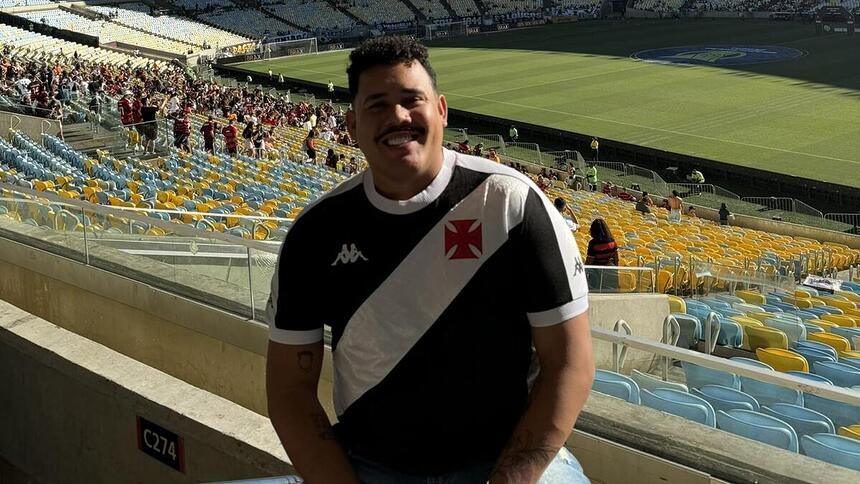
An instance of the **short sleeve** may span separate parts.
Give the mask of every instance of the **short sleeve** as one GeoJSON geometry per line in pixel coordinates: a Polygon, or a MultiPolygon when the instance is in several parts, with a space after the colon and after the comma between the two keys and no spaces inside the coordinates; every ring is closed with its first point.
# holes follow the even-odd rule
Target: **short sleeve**
{"type": "Polygon", "coordinates": [[[523,221],[516,236],[515,255],[520,262],[520,269],[523,279],[526,311],[530,324],[534,327],[550,326],[561,323],[586,311],[588,307],[587,296],[588,292],[583,263],[575,241],[563,218],[545,198],[534,189],[530,189],[524,206],[523,221]]]}
{"type": "Polygon", "coordinates": [[[312,262],[313,258],[307,250],[312,244],[306,243],[307,237],[302,235],[308,232],[308,228],[297,222],[288,233],[281,250],[271,284],[271,292],[267,307],[267,314],[270,331],[270,340],[277,343],[293,345],[299,345],[315,343],[323,339],[323,303],[322,299],[323,287],[317,282],[312,262]]]}

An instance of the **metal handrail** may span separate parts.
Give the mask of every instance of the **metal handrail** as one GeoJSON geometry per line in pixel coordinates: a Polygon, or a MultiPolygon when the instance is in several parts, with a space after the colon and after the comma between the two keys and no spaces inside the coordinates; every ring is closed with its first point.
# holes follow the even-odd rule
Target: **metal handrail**
{"type": "Polygon", "coordinates": [[[592,326],[591,334],[594,339],[627,346],[667,358],[685,361],[711,369],[723,371],[811,394],[851,405],[860,406],[860,393],[850,389],[813,381],[788,374],[735,362],[731,360],[686,349],[672,346],[638,336],[628,335],[598,327],[592,326]]]}

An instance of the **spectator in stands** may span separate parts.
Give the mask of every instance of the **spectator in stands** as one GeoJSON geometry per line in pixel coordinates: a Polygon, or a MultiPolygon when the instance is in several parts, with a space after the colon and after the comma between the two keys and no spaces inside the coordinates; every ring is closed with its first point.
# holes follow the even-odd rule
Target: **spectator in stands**
{"type": "Polygon", "coordinates": [[[214,141],[215,143],[215,135],[218,131],[219,127],[213,116],[209,116],[207,121],[201,125],[200,131],[204,140],[204,149],[206,152],[213,153],[215,152],[214,141]]]}
{"type": "Polygon", "coordinates": [[[595,164],[590,164],[587,169],[585,174],[586,182],[588,185],[590,191],[597,191],[597,186],[599,181],[597,168],[595,164]]]}
{"type": "Polygon", "coordinates": [[[642,195],[636,203],[635,209],[643,214],[651,214],[651,208],[654,204],[647,192],[643,192],[642,195]]]}
{"type": "Polygon", "coordinates": [[[327,90],[330,95],[334,93],[335,92],[335,88],[333,83],[330,79],[327,84],[327,90]]]}
{"type": "Polygon", "coordinates": [[[695,217],[697,216],[695,208],[693,205],[688,206],[687,215],[691,217],[695,217]]]}
{"type": "Polygon", "coordinates": [[[513,125],[512,124],[509,130],[509,137],[510,141],[515,142],[519,141],[518,140],[518,133],[517,128],[513,125]]]}
{"type": "Polygon", "coordinates": [[[447,119],[447,101],[438,93],[425,48],[410,37],[381,36],[368,40],[351,52],[348,73],[352,107],[346,122],[371,167],[363,176],[353,178],[306,210],[288,232],[272,284],[271,333],[267,361],[268,413],[297,471],[309,482],[338,483],[429,482],[532,482],[587,482],[573,456],[563,447],[590,389],[593,373],[584,276],[575,241],[556,212],[522,175],[482,159],[442,150],[443,129],[447,119]],[[340,337],[333,341],[337,427],[333,430],[317,396],[323,353],[323,321],[340,337]],[[528,376],[533,347],[540,361],[540,372],[529,395],[528,376]],[[495,305],[486,303],[513,285],[522,288],[518,298],[497,298],[495,305]],[[491,253],[490,231],[504,248],[491,253]],[[509,224],[513,229],[512,237],[491,227],[509,224]],[[325,293],[352,292],[349,298],[328,298],[325,293]],[[477,226],[483,227],[483,242],[476,241],[477,226]]]}
{"type": "Polygon", "coordinates": [[[563,198],[557,197],[554,201],[554,206],[564,218],[567,224],[569,229],[573,232],[577,231],[579,226],[577,218],[575,214],[572,209],[568,206],[563,198]]]}
{"type": "Polygon", "coordinates": [[[673,190],[671,196],[667,200],[668,205],[670,212],[668,217],[668,221],[673,222],[680,222],[683,208],[683,199],[681,198],[676,190],[673,190]]]}
{"type": "Polygon", "coordinates": [[[333,169],[337,169],[338,157],[333,148],[329,148],[327,152],[325,163],[326,166],[333,169]]]}
{"type": "Polygon", "coordinates": [[[125,126],[133,124],[133,119],[132,103],[131,99],[132,93],[131,91],[125,91],[122,97],[118,103],[118,109],[120,116],[120,122],[125,126]]]}
{"type": "Polygon", "coordinates": [[[599,141],[597,137],[593,137],[591,141],[590,146],[592,153],[592,160],[594,161],[598,161],[599,157],[599,141]]]}
{"type": "Polygon", "coordinates": [[[310,129],[304,141],[304,145],[306,153],[308,157],[308,162],[312,163],[316,163],[316,143],[315,136],[316,134],[314,129],[310,129]]]}
{"type": "Polygon", "coordinates": [[[501,163],[501,160],[495,149],[491,148],[488,153],[487,157],[488,159],[497,163],[501,163]]]}
{"type": "Polygon", "coordinates": [[[148,152],[155,153],[155,142],[157,135],[157,113],[165,108],[163,103],[160,107],[151,102],[147,96],[141,96],[141,106],[140,110],[142,122],[138,129],[141,136],[141,143],[143,144],[144,152],[148,152]]]}
{"type": "MultiPolygon", "coordinates": [[[[606,222],[599,217],[593,221],[590,228],[591,239],[588,244],[587,253],[585,264],[596,266],[618,266],[618,247],[606,222]]],[[[617,289],[617,271],[600,269],[586,269],[586,275],[590,288],[599,288],[604,292],[608,289],[617,289]]]]}
{"type": "Polygon", "coordinates": [[[692,183],[698,184],[702,184],[706,181],[703,175],[699,170],[693,169],[686,179],[692,183]]]}
{"type": "Polygon", "coordinates": [[[188,116],[191,111],[191,107],[186,107],[175,117],[173,126],[174,142],[174,146],[179,149],[186,152],[190,152],[189,140],[190,132],[190,122],[188,116]]]}
{"type": "Polygon", "coordinates": [[[250,139],[251,143],[252,151],[254,158],[263,158],[264,145],[265,131],[261,124],[255,124],[253,127],[250,139]]]}
{"type": "Polygon", "coordinates": [[[721,203],[721,206],[719,210],[719,218],[721,226],[729,226],[729,218],[734,218],[733,214],[729,211],[725,203],[721,203]]]}
{"type": "Polygon", "coordinates": [[[238,130],[234,124],[237,116],[233,113],[228,114],[228,123],[222,130],[222,135],[224,136],[225,144],[225,148],[227,152],[231,157],[235,157],[238,152],[238,130]]]}

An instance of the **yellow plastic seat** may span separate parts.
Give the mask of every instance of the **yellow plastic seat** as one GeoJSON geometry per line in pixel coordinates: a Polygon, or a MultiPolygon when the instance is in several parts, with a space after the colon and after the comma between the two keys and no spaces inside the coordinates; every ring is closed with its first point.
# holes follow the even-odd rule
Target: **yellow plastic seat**
{"type": "Polygon", "coordinates": [[[828,306],[834,307],[844,311],[849,309],[854,310],[858,308],[855,303],[849,301],[845,301],[833,299],[825,299],[828,306]]]}
{"type": "Polygon", "coordinates": [[[775,313],[765,312],[751,312],[747,313],[748,317],[764,322],[768,319],[771,319],[776,317],[775,313]]]}
{"type": "Polygon", "coordinates": [[[829,333],[812,333],[807,336],[809,340],[822,343],[832,347],[839,353],[851,350],[851,346],[847,339],[841,336],[829,333]]]}
{"type": "Polygon", "coordinates": [[[753,291],[739,290],[735,292],[735,296],[736,296],[742,299],[747,303],[752,304],[765,304],[767,299],[761,294],[753,291]]]}
{"type": "Polygon", "coordinates": [[[860,350],[844,350],[846,351],[841,351],[839,354],[840,357],[845,357],[860,358],[860,350]]]}
{"type": "Polygon", "coordinates": [[[856,322],[854,318],[850,316],[842,315],[828,314],[824,314],[819,318],[824,320],[834,322],[840,326],[847,327],[856,327],[856,322]]]}
{"type": "Polygon", "coordinates": [[[820,319],[810,319],[805,322],[821,327],[825,332],[830,332],[830,328],[839,327],[839,325],[833,322],[820,319]]]}
{"type": "Polygon", "coordinates": [[[786,349],[774,348],[759,348],[755,349],[758,360],[768,364],[776,370],[781,372],[792,371],[796,371],[809,372],[809,366],[807,360],[802,356],[786,349]]]}
{"type": "Polygon", "coordinates": [[[763,322],[746,316],[731,316],[729,319],[733,320],[739,324],[743,327],[748,326],[756,326],[760,327],[764,326],[763,322]]]}
{"type": "Polygon", "coordinates": [[[837,434],[843,436],[855,439],[860,440],[860,423],[855,425],[851,425],[846,427],[841,427],[837,430],[837,434]]]}
{"type": "Polygon", "coordinates": [[[779,330],[764,326],[744,326],[745,339],[750,350],[754,351],[759,348],[775,348],[788,350],[788,339],[785,333],[779,330]]]}
{"type": "Polygon", "coordinates": [[[686,313],[686,305],[685,301],[681,298],[673,295],[669,295],[668,298],[669,310],[673,313],[686,313]]]}

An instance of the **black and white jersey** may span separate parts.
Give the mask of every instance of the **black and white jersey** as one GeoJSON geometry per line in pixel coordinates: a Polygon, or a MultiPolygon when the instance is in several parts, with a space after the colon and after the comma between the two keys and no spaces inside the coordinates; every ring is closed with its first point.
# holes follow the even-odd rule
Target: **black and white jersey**
{"type": "Polygon", "coordinates": [[[273,280],[269,310],[272,341],[284,344],[308,344],[322,340],[324,324],[331,327],[334,370],[334,404],[338,416],[337,437],[348,451],[398,470],[420,473],[441,473],[498,457],[525,408],[532,348],[530,328],[558,324],[587,310],[587,288],[579,252],[566,222],[536,186],[526,176],[495,162],[444,150],[444,164],[434,181],[423,191],[408,201],[392,201],[376,193],[371,171],[353,177],[307,208],[288,232],[273,280]]]}

